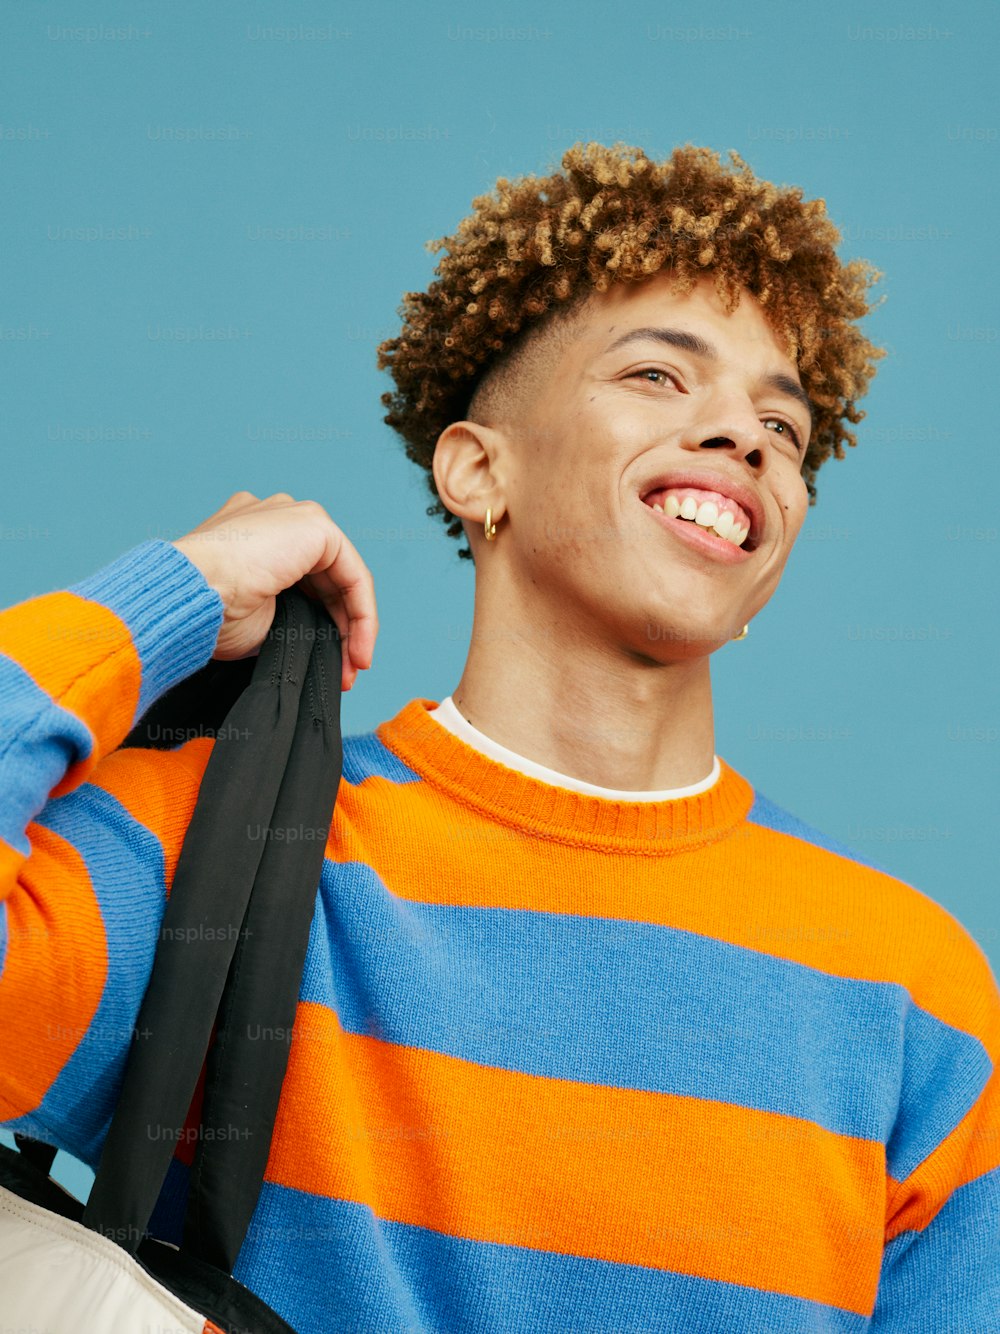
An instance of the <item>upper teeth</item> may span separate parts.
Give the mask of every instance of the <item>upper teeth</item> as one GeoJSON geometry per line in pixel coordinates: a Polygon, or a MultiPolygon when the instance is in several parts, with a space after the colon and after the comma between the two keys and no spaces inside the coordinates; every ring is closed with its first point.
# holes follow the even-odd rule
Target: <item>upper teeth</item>
{"type": "Polygon", "coordinates": [[[681,502],[675,494],[668,494],[665,498],[665,504],[654,503],[652,507],[664,513],[669,517],[678,517],[695,522],[699,526],[710,530],[720,537],[739,547],[744,541],[749,531],[749,525],[738,525],[729,509],[720,510],[713,501],[704,501],[699,504],[690,496],[685,497],[681,502]]]}

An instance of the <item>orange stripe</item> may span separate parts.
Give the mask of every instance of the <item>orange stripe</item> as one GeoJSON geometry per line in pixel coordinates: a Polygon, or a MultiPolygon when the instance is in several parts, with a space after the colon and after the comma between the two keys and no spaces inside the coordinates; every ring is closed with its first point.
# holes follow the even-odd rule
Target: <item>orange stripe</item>
{"type": "Polygon", "coordinates": [[[26,859],[24,855],[13,848],[0,836],[0,901],[4,900],[16,887],[18,878],[26,859]]]}
{"type": "Polygon", "coordinates": [[[99,1005],[107,975],[108,963],[103,923],[85,864],[77,851],[57,834],[33,823],[27,827],[33,851],[27,860],[0,840],[0,871],[6,884],[21,883],[6,899],[8,934],[7,958],[0,980],[0,1024],[5,1050],[14,1055],[4,1063],[5,1086],[0,1096],[0,1119],[10,1120],[35,1110],[83,1037],[99,1005]]]}
{"type": "Polygon", "coordinates": [[[358,786],[342,783],[327,855],[336,861],[361,860],[371,867],[389,889],[412,902],[512,908],[633,920],[681,929],[810,966],[838,977],[893,983],[908,977],[914,1002],[940,1019],[983,1040],[995,1065],[1000,1065],[1000,1030],[985,1022],[989,1001],[976,981],[982,974],[982,956],[942,906],[896,879],[780,833],[749,823],[727,839],[686,852],[683,857],[638,855],[606,858],[606,874],[594,876],[592,849],[522,837],[520,830],[485,820],[479,812],[467,807],[456,821],[456,807],[428,785],[369,778],[358,786]],[[400,829],[401,818],[404,829],[420,831],[420,836],[371,839],[371,829],[400,829]],[[944,941],[952,967],[944,968],[940,950],[933,951],[937,966],[927,967],[929,947],[944,941]],[[971,980],[963,987],[954,980],[965,975],[971,980]]]}
{"type": "Polygon", "coordinates": [[[991,1077],[980,1099],[958,1125],[903,1183],[888,1175],[887,1242],[906,1230],[923,1231],[946,1203],[952,1191],[1000,1167],[1000,1067],[991,1077]]]}
{"type": "Polygon", "coordinates": [[[177,862],[214,742],[213,738],[197,737],[187,742],[177,750],[162,752],[150,749],[130,748],[107,755],[92,775],[92,783],[114,797],[136,821],[153,833],[163,847],[167,895],[171,888],[177,862]]]}
{"type": "Polygon", "coordinates": [[[51,796],[64,795],[89,775],[100,754],[113,749],[132,727],[141,685],[141,663],[126,624],[110,609],[64,590],[41,596],[0,611],[0,643],[4,654],[20,665],[40,688],[63,707],[83,718],[95,735],[98,746],[89,758],[72,766],[51,796]]]}
{"type": "Polygon", "coordinates": [[[300,1003],[268,1167],[267,1180],[299,1190],[368,1205],[378,1216],[455,1236],[659,1268],[776,1291],[869,1314],[873,1306],[881,1262],[885,1164],[883,1146],[831,1133],[809,1122],[705,1100],[523,1074],[344,1032],[335,1013],[316,1003],[300,1003]]]}
{"type": "MultiPolygon", "coordinates": [[[[172,751],[138,748],[117,751],[106,757],[94,772],[91,782],[117,800],[133,819],[146,828],[156,837],[163,848],[166,892],[169,899],[178,860],[206,767],[214,746],[214,737],[195,737],[172,751]]],[[[193,1163],[203,1100],[207,1065],[203,1063],[181,1137],[173,1156],[188,1167],[193,1163]]],[[[214,1024],[209,1046],[215,1040],[214,1024]]]]}

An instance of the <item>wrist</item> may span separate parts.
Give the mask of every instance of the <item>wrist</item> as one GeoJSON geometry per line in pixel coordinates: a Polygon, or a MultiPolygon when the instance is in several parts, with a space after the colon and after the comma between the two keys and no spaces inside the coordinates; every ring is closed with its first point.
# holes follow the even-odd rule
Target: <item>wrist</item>
{"type": "Polygon", "coordinates": [[[209,586],[222,597],[222,591],[213,566],[203,545],[183,538],[172,542],[171,545],[181,552],[200,574],[209,586]]]}

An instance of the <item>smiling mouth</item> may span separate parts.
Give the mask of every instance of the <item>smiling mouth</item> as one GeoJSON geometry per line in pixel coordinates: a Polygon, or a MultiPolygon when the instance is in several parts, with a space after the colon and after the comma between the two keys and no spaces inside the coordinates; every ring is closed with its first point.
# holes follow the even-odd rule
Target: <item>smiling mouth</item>
{"type": "Polygon", "coordinates": [[[741,525],[731,513],[724,511],[720,513],[717,506],[695,508],[693,504],[685,504],[683,511],[675,498],[654,492],[641,502],[647,507],[655,511],[669,525],[683,525],[685,529],[694,530],[723,549],[750,555],[758,547],[758,540],[750,531],[750,524],[741,525]]]}
{"type": "Polygon", "coordinates": [[[751,551],[749,543],[739,546],[715,533],[711,528],[696,524],[694,521],[666,514],[661,508],[642,502],[645,508],[651,511],[659,524],[676,532],[681,541],[726,564],[740,564],[750,557],[751,551]]]}

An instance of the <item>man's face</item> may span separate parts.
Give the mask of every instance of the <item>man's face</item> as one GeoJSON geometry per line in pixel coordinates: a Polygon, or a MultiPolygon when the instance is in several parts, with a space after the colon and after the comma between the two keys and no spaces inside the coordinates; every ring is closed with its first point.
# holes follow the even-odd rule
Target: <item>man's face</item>
{"type": "Polygon", "coordinates": [[[478,547],[480,567],[501,547],[525,600],[546,602],[541,614],[558,623],[562,638],[574,631],[611,635],[634,653],[658,661],[704,656],[731,639],[772,596],[808,510],[808,494],[801,468],[810,436],[810,410],[791,392],[801,381],[754,298],[744,289],[737,310],[727,315],[707,275],[685,296],[671,294],[669,272],[639,284],[619,285],[593,296],[578,327],[559,346],[552,372],[519,426],[500,425],[504,445],[499,466],[507,528],[499,544],[478,547]],[[663,489],[677,481],[686,489],[730,495],[742,503],[737,514],[756,513],[748,550],[713,535],[696,522],[655,512],[643,497],[664,502],[663,489]],[[670,329],[705,340],[716,356],[673,345],[640,329],[670,329]]]}

